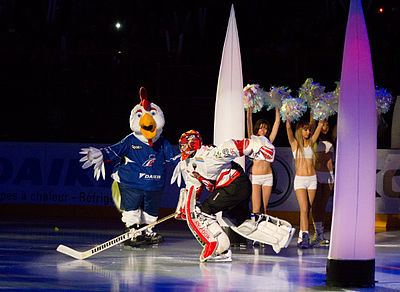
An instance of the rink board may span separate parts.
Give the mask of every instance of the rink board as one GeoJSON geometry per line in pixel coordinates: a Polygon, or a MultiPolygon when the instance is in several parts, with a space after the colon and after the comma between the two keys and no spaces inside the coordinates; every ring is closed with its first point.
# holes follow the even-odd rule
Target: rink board
{"type": "MultiPolygon", "coordinates": [[[[73,206],[75,210],[80,207],[86,207],[93,208],[97,206],[114,208],[110,188],[112,181],[110,176],[113,164],[106,164],[106,180],[96,181],[93,177],[93,169],[81,170],[79,150],[90,145],[75,143],[0,143],[0,206],[15,204],[42,206],[48,205],[73,206]]],[[[376,197],[376,207],[377,221],[393,221],[400,212],[400,149],[377,149],[376,197]]],[[[298,212],[298,205],[293,186],[293,181],[295,173],[292,154],[289,147],[277,147],[276,159],[272,166],[274,174],[274,183],[269,205],[270,212],[283,212],[289,214],[298,212]]],[[[161,207],[165,209],[175,208],[178,198],[179,190],[176,185],[170,185],[168,179],[164,192],[161,207]]],[[[170,177],[173,167],[167,164],[167,177],[170,177]]],[[[328,212],[332,207],[332,197],[327,207],[328,212]]],[[[106,145],[98,144],[90,146],[101,147],[106,145]]],[[[248,160],[245,166],[249,166],[248,160]]],[[[203,197],[207,196],[206,192],[203,197]]]]}

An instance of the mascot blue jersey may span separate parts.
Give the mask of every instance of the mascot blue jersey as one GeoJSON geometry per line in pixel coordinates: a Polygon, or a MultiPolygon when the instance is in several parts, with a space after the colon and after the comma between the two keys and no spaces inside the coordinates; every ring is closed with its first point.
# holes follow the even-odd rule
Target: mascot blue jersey
{"type": "Polygon", "coordinates": [[[116,144],[101,149],[103,155],[104,161],[112,161],[118,159],[121,161],[115,166],[113,173],[113,177],[118,176],[121,183],[136,189],[147,191],[154,191],[163,189],[165,181],[165,162],[172,162],[178,163],[179,157],[176,152],[168,141],[161,137],[155,142],[152,147],[142,142],[137,138],[132,133],[116,144]]]}

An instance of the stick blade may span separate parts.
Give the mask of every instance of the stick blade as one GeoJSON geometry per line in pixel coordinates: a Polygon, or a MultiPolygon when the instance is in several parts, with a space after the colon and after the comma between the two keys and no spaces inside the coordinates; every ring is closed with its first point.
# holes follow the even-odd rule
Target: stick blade
{"type": "Polygon", "coordinates": [[[83,255],[82,253],[75,250],[64,245],[60,245],[57,247],[57,251],[61,253],[65,254],[72,257],[76,259],[83,259],[83,255]]]}

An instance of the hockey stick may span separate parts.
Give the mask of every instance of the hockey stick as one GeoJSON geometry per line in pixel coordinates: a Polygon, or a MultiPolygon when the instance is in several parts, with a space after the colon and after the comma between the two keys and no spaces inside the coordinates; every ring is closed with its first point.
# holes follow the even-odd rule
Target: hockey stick
{"type": "Polygon", "coordinates": [[[178,213],[174,212],[176,213],[171,214],[141,228],[134,231],[129,231],[102,244],[98,245],[91,249],[83,252],[80,252],[64,245],[60,245],[57,247],[57,251],[63,253],[72,257],[76,259],[85,259],[89,257],[94,255],[114,246],[131,238],[135,234],[143,231],[158,224],[167,220],[175,216],[178,213]]]}

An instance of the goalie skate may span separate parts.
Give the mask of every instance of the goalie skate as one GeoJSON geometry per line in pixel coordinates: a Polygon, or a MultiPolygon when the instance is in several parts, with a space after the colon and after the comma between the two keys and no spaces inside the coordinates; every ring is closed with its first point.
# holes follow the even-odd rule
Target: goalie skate
{"type": "Polygon", "coordinates": [[[229,249],[222,253],[218,255],[215,255],[215,254],[209,258],[208,258],[206,262],[216,262],[214,263],[221,262],[232,262],[232,253],[230,247],[229,249]]]}
{"type": "Polygon", "coordinates": [[[282,248],[286,248],[289,244],[293,236],[295,229],[291,227],[290,223],[284,220],[269,216],[265,216],[259,221],[247,220],[238,227],[232,226],[231,229],[246,238],[251,240],[266,244],[271,245],[273,249],[278,254],[282,248]]]}

